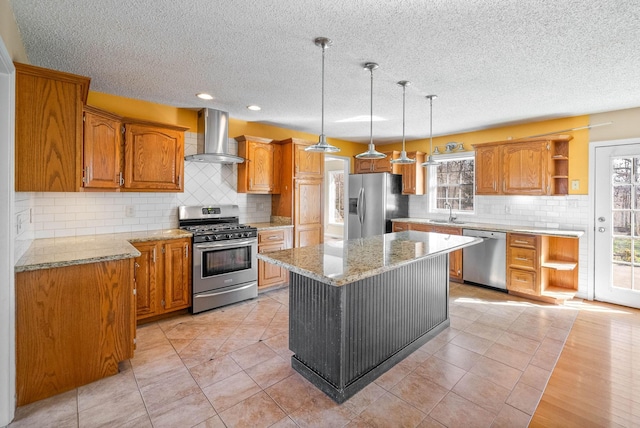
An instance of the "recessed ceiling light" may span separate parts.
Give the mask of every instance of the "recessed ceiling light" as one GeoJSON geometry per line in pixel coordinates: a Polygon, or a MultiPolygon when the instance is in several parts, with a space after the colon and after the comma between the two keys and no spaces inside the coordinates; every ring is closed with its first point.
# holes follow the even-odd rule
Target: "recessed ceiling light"
{"type": "Polygon", "coordinates": [[[247,109],[251,110],[252,111],[260,111],[261,109],[261,107],[257,105],[250,105],[246,107],[248,108],[247,109]]]}
{"type": "Polygon", "coordinates": [[[195,95],[204,100],[212,100],[213,98],[213,96],[209,94],[205,93],[199,93],[195,95]]]}

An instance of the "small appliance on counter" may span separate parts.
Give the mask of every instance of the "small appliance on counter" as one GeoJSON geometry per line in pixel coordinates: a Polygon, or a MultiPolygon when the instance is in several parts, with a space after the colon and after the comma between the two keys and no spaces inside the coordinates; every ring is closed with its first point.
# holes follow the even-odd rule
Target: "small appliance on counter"
{"type": "Polygon", "coordinates": [[[237,205],[221,205],[219,206],[180,206],[178,210],[179,227],[193,233],[192,288],[193,292],[192,313],[198,313],[226,305],[257,297],[257,228],[239,223],[239,209],[237,205]]]}
{"type": "Polygon", "coordinates": [[[348,228],[348,239],[360,238],[392,232],[392,219],[408,217],[408,195],[402,195],[402,175],[386,173],[368,173],[366,174],[350,174],[348,183],[349,199],[348,228]]]}

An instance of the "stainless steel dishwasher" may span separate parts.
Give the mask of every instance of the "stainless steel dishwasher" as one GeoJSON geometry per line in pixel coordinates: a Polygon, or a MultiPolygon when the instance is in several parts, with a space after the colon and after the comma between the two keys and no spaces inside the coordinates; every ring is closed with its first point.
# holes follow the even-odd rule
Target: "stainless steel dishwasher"
{"type": "Polygon", "coordinates": [[[502,232],[468,229],[463,229],[463,236],[479,237],[483,239],[482,243],[463,248],[463,281],[506,290],[506,233],[502,232]]]}

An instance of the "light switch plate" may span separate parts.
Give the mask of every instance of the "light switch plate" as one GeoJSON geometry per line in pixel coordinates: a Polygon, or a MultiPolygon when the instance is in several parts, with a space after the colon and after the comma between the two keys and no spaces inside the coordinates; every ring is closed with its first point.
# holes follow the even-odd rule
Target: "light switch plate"
{"type": "Polygon", "coordinates": [[[579,185],[579,180],[572,180],[571,183],[571,189],[574,190],[579,190],[580,184],[579,185]]]}

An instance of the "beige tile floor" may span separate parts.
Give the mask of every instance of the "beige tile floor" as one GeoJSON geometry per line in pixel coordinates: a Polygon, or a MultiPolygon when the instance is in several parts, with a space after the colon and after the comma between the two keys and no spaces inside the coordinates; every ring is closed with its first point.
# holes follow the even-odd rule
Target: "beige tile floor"
{"type": "Polygon", "coordinates": [[[336,404],[290,368],[288,344],[288,289],[282,289],[263,294],[257,299],[196,315],[185,315],[138,327],[138,346],[134,359],[122,363],[120,373],[74,390],[17,409],[16,420],[9,427],[286,427],[526,427],[536,407],[578,312],[570,306],[554,306],[539,304],[482,288],[452,283],[450,309],[451,326],[342,405],[336,404]]]}

